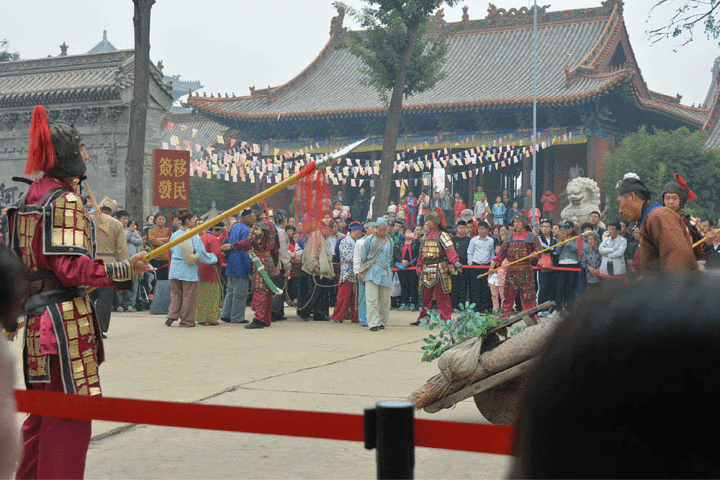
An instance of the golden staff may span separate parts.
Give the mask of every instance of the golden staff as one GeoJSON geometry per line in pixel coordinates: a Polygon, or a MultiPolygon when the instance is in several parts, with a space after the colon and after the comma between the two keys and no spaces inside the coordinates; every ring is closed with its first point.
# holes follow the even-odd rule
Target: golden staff
{"type": "MultiPolygon", "coordinates": [[[[705,238],[702,238],[702,239],[696,242],[692,245],[693,250],[694,249],[700,245],[704,242],[705,242],[705,238]]],[[[720,234],[720,229],[716,229],[718,230],[715,230],[715,234],[720,234]]]]}
{"type": "Polygon", "coordinates": [[[283,189],[316,171],[321,170],[329,166],[334,161],[346,155],[366,141],[368,138],[353,143],[334,153],[327,155],[321,159],[312,162],[304,167],[300,172],[289,178],[260,193],[240,204],[188,231],[177,238],[159,247],[144,255],[143,261],[148,262],[152,259],[164,253],[173,247],[219,223],[264,199],[283,189]]]}
{"type": "Polygon", "coordinates": [[[492,268],[486,272],[482,274],[477,276],[478,279],[490,274],[498,270],[507,268],[518,263],[522,262],[527,260],[534,255],[536,256],[542,253],[546,252],[576,239],[579,237],[590,234],[592,232],[587,232],[575,236],[558,243],[552,246],[527,256],[520,259],[494,269],[492,268]]]}

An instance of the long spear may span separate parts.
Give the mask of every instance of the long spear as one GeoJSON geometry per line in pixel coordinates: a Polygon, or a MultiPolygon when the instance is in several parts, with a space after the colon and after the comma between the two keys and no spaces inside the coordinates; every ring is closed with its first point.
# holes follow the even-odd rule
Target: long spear
{"type": "Polygon", "coordinates": [[[349,145],[334,153],[327,155],[321,159],[314,161],[307,165],[298,173],[217,216],[206,221],[202,224],[190,230],[173,240],[153,250],[144,256],[143,260],[147,262],[197,234],[201,233],[220,222],[240,212],[254,204],[295,183],[301,179],[310,175],[316,171],[322,170],[327,167],[334,161],[346,155],[365,142],[367,138],[349,145]]]}
{"type": "Polygon", "coordinates": [[[592,232],[586,232],[575,236],[558,243],[552,246],[527,256],[520,259],[501,266],[494,269],[492,268],[486,272],[482,274],[477,276],[478,279],[490,274],[501,269],[504,269],[521,262],[525,261],[529,259],[533,256],[535,256],[553,249],[559,246],[570,242],[584,235],[588,235],[592,232]]]}

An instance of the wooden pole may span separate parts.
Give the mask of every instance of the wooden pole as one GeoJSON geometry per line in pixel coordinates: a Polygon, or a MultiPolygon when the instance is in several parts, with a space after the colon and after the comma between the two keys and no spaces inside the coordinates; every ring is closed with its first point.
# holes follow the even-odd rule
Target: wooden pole
{"type": "Polygon", "coordinates": [[[346,155],[365,142],[366,138],[348,146],[333,154],[329,155],[322,159],[312,162],[304,167],[300,172],[260,193],[215,217],[210,219],[190,230],[173,240],[144,255],[143,260],[146,262],[169,250],[173,247],[221,222],[281,190],[312,174],[318,170],[322,170],[329,166],[331,162],[346,155]]]}
{"type": "MultiPolygon", "coordinates": [[[[534,253],[520,259],[494,269],[492,268],[486,272],[482,274],[477,276],[478,279],[488,275],[498,270],[507,268],[518,263],[520,263],[527,260],[534,255],[536,256],[542,253],[546,252],[566,243],[568,243],[584,235],[585,234],[580,234],[575,236],[558,243],[550,247],[534,253]]],[[[585,233],[590,233],[589,231],[585,233]]]]}
{"type": "MultiPolygon", "coordinates": [[[[293,176],[254,196],[217,216],[206,221],[197,227],[193,228],[174,240],[167,243],[153,250],[142,258],[146,262],[169,250],[173,247],[194,236],[201,233],[220,222],[240,212],[254,204],[296,182],[300,179],[303,171],[293,176]]],[[[315,170],[314,164],[311,164],[312,170],[315,170]]]]}
{"type": "MultiPolygon", "coordinates": [[[[700,245],[704,242],[705,242],[705,238],[702,239],[696,242],[692,245],[693,250],[694,249],[700,245]]],[[[715,230],[716,235],[717,234],[720,234],[720,229],[715,230]]]]}

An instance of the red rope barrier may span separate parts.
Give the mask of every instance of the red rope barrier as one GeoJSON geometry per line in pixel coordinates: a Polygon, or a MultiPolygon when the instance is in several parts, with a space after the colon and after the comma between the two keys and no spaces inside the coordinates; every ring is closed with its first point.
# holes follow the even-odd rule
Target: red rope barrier
{"type": "MultiPolygon", "coordinates": [[[[15,390],[18,411],[28,413],[66,418],[100,420],[128,423],[200,429],[352,441],[363,441],[363,415],[254,408],[102,397],[93,397],[27,390],[15,390]]],[[[514,429],[510,427],[415,419],[415,446],[497,454],[510,454],[514,429]]]]}

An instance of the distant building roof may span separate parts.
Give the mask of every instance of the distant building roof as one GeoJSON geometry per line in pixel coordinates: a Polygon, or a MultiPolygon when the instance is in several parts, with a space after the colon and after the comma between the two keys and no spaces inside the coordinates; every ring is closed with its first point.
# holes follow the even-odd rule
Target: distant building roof
{"type": "MultiPolygon", "coordinates": [[[[623,18],[622,0],[605,0],[600,7],[551,12],[542,7],[538,10],[538,104],[548,106],[579,105],[617,90],[635,108],[699,128],[707,120],[708,110],[680,105],[678,99],[649,91],[632,52],[623,18]]],[[[430,34],[458,28],[449,38],[449,48],[444,69],[448,75],[432,89],[405,99],[402,107],[406,114],[490,109],[526,108],[532,105],[532,52],[533,20],[532,9],[498,9],[491,5],[486,19],[474,20],[465,19],[457,24],[448,24],[436,13],[430,34]]],[[[286,84],[274,88],[250,89],[250,96],[215,97],[196,94],[188,98],[187,105],[219,121],[247,121],[385,115],[386,109],[374,88],[364,83],[360,60],[347,50],[333,47],[344,33],[342,28],[333,28],[330,40],[317,57],[306,69],[286,84]]]]}
{"type": "Polygon", "coordinates": [[[107,40],[107,30],[103,30],[103,38],[97,45],[87,52],[89,54],[100,53],[104,53],[118,50],[107,40]]]}
{"type": "Polygon", "coordinates": [[[163,79],[166,83],[171,83],[173,88],[173,92],[174,100],[177,101],[183,96],[188,94],[190,91],[194,91],[199,89],[203,87],[200,81],[195,81],[181,80],[180,75],[175,75],[169,76],[165,75],[163,79]]]}
{"type": "MultiPolygon", "coordinates": [[[[117,50],[113,52],[91,54],[60,56],[0,63],[0,106],[17,106],[41,104],[45,105],[88,100],[111,99],[119,98],[121,92],[133,86],[134,50],[117,50]]],[[[167,95],[171,95],[171,86],[162,81],[162,73],[151,63],[151,77],[167,95]]]]}

